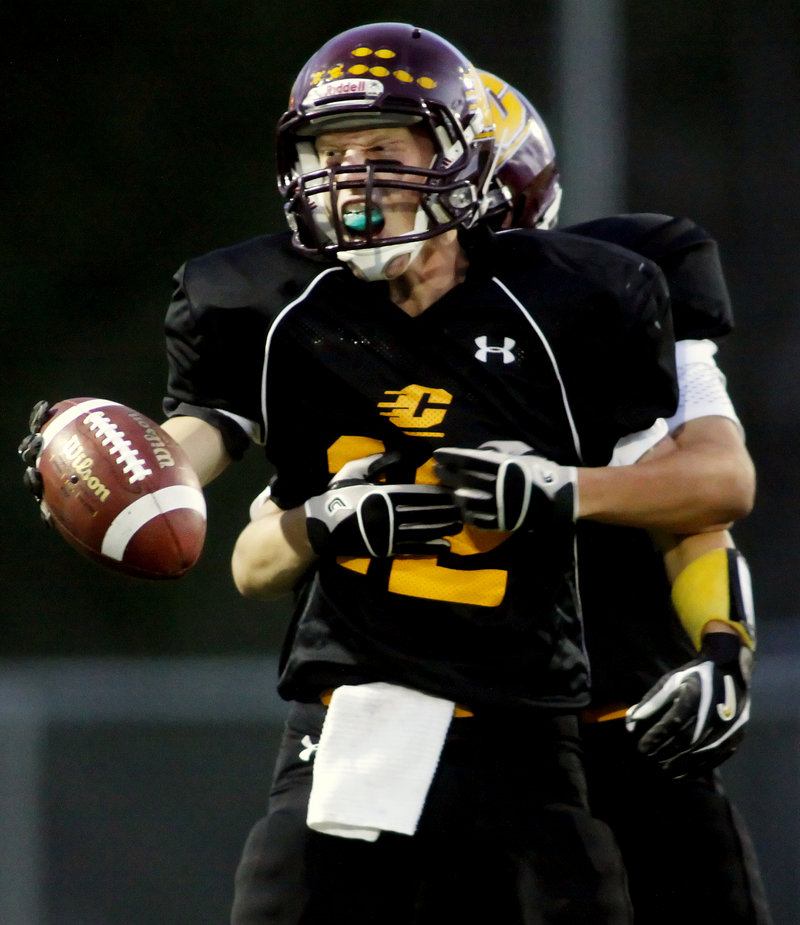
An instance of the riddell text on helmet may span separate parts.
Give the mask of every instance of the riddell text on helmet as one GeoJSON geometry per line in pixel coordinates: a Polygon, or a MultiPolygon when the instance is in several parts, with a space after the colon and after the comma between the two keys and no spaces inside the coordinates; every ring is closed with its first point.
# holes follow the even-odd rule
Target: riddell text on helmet
{"type": "Polygon", "coordinates": [[[380,81],[372,79],[339,79],[311,88],[304,101],[304,104],[319,102],[317,101],[334,96],[352,94],[362,94],[377,97],[382,94],[384,87],[380,81]]]}

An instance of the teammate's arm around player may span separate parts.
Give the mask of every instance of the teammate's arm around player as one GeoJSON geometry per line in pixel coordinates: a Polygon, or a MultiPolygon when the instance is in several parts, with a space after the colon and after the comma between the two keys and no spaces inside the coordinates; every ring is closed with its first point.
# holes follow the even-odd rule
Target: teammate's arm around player
{"type": "Polygon", "coordinates": [[[688,421],[673,435],[659,444],[660,453],[647,456],[634,467],[588,468],[578,470],[578,517],[613,524],[666,530],[679,534],[705,532],[727,526],[749,514],[755,500],[755,470],[739,429],[729,418],[709,416],[688,421]]]}
{"type": "MultiPolygon", "coordinates": [[[[683,562],[693,544],[681,544],[682,537],[697,533],[717,533],[748,512],[753,503],[754,483],[753,467],[736,427],[724,418],[707,418],[687,423],[676,437],[665,438],[632,466],[572,469],[577,498],[575,517],[662,531],[671,538],[673,564],[683,562]]],[[[265,598],[287,593],[317,556],[307,536],[305,509],[299,507],[284,511],[268,500],[238,537],[232,557],[233,578],[239,591],[246,597],[265,598]]],[[[705,545],[723,545],[721,541],[710,536],[705,545]]],[[[534,484],[528,486],[531,493],[542,494],[534,484]]],[[[680,570],[680,564],[674,564],[675,573],[680,570]]],[[[567,469],[550,464],[556,470],[567,469]]]]}
{"type": "Polygon", "coordinates": [[[258,512],[258,516],[247,525],[237,539],[232,558],[232,570],[235,584],[240,593],[246,597],[268,599],[289,592],[316,557],[307,536],[305,511],[302,506],[284,511],[268,499],[258,512]]]}

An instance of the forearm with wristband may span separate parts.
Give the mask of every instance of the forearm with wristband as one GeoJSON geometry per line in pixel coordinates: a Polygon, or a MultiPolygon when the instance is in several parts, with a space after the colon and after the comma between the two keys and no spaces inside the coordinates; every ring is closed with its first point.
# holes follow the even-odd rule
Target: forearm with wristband
{"type": "Polygon", "coordinates": [[[626,726],[637,738],[639,750],[657,760],[667,772],[676,777],[705,772],[720,764],[733,754],[742,740],[750,711],[750,687],[755,651],[755,622],[749,571],[744,557],[736,549],[723,548],[712,550],[698,557],[682,570],[673,583],[672,598],[676,613],[699,653],[697,658],[663,677],[638,703],[627,711],[626,726]],[[724,622],[733,632],[705,630],[713,622],[724,622]]]}

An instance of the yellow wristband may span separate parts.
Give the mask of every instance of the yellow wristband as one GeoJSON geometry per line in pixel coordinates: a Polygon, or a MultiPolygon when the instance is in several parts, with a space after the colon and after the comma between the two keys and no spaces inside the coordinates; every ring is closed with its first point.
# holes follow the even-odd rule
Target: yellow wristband
{"type": "Polygon", "coordinates": [[[735,551],[723,548],[705,553],[693,561],[680,572],[672,585],[672,601],[677,614],[696,648],[700,650],[704,626],[714,620],[725,622],[737,631],[746,645],[752,650],[755,646],[754,634],[747,625],[747,615],[739,612],[741,595],[737,593],[732,604],[731,583],[733,579],[738,589],[739,575],[731,575],[731,558],[737,555],[735,551]]]}

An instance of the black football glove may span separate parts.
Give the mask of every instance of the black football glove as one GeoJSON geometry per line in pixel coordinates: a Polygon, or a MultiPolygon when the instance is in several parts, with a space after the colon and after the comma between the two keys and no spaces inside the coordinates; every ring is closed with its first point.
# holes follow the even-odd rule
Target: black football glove
{"type": "Polygon", "coordinates": [[[465,521],[487,530],[511,531],[534,528],[547,509],[560,520],[574,521],[577,490],[577,475],[574,467],[562,466],[535,454],[531,447],[516,441],[496,441],[484,444],[479,449],[443,448],[435,451],[436,474],[442,484],[452,489],[465,521]]]}
{"type": "Polygon", "coordinates": [[[50,404],[43,400],[36,403],[32,409],[29,418],[29,432],[23,439],[18,448],[18,452],[26,467],[23,477],[23,484],[33,495],[40,508],[40,512],[45,523],[49,523],[49,516],[46,506],[43,502],[43,485],[41,476],[38,469],[38,463],[43,444],[41,429],[51,412],[50,404]]]}
{"type": "Polygon", "coordinates": [[[397,462],[397,454],[382,454],[348,463],[332,480],[327,491],[306,501],[305,508],[309,541],[316,554],[376,558],[397,555],[433,555],[450,545],[444,537],[458,533],[462,527],[459,512],[450,492],[437,486],[408,484],[376,484],[375,480],[397,462]]]}
{"type": "Polygon", "coordinates": [[[653,758],[673,777],[682,777],[690,773],[703,773],[721,764],[734,753],[743,739],[750,712],[750,685],[754,658],[752,652],[736,634],[710,632],[704,636],[698,658],[664,676],[627,714],[626,727],[638,740],[639,751],[653,758]]]}

